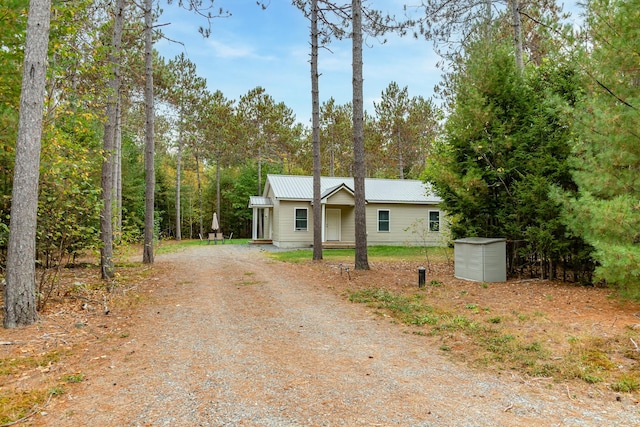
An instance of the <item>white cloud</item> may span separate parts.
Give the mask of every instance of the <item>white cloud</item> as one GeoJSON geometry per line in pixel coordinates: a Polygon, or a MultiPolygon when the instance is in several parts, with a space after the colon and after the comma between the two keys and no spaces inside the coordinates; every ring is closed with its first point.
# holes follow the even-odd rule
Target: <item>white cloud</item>
{"type": "Polygon", "coordinates": [[[242,58],[253,57],[255,56],[253,50],[250,46],[234,46],[223,43],[215,39],[210,39],[207,43],[213,50],[216,56],[223,58],[242,58]]]}
{"type": "MultiPolygon", "coordinates": [[[[183,42],[184,46],[160,41],[156,46],[160,54],[169,59],[183,51],[197,66],[198,73],[207,79],[210,90],[221,90],[228,99],[237,99],[257,86],[262,86],[277,102],[283,102],[295,111],[298,121],[308,124],[311,115],[309,22],[292,6],[280,0],[273,2],[265,12],[256,7],[253,0],[233,0],[233,17],[214,21],[210,38],[205,40],[198,32],[196,18],[173,8],[166,11],[166,22],[172,23],[163,29],[171,39],[183,42]]],[[[379,101],[381,92],[394,80],[401,86],[408,86],[410,95],[429,97],[441,73],[435,66],[437,59],[428,42],[407,37],[390,36],[387,44],[382,45],[372,40],[373,47],[364,49],[364,90],[365,108],[373,115],[373,101],[379,101]]],[[[340,104],[350,103],[352,95],[352,46],[350,39],[334,42],[319,51],[320,102],[333,98],[340,104]]],[[[384,0],[383,5],[395,4],[398,0],[384,0]]]]}

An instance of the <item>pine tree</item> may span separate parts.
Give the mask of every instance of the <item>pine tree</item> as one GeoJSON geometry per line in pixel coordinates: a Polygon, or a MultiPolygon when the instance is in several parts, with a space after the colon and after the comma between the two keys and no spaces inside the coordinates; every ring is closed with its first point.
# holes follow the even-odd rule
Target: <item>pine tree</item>
{"type": "Polygon", "coordinates": [[[514,65],[511,46],[507,44],[495,45],[487,52],[485,43],[479,42],[469,48],[463,67],[453,77],[452,87],[455,91],[454,107],[445,127],[445,138],[436,145],[435,155],[430,162],[426,176],[444,200],[444,208],[451,216],[453,237],[504,237],[518,244],[519,265],[533,265],[532,269],[543,277],[554,277],[559,265],[574,260],[567,253],[569,248],[583,248],[584,243],[568,235],[566,228],[560,220],[561,204],[551,196],[552,189],[559,188],[567,190],[575,187],[569,172],[571,106],[579,89],[576,73],[570,66],[558,61],[546,61],[544,66],[531,68],[522,76],[514,65]]]}
{"type": "Polygon", "coordinates": [[[10,328],[32,324],[37,320],[35,293],[35,243],[38,201],[38,185],[44,102],[51,9],[50,0],[31,0],[29,7],[21,92],[19,125],[16,150],[7,264],[6,285],[4,289],[4,328],[10,328]]]}
{"type": "Polygon", "coordinates": [[[582,112],[577,125],[578,141],[574,149],[575,180],[579,187],[578,197],[568,199],[566,218],[572,229],[595,247],[598,262],[597,277],[640,296],[640,245],[640,112],[640,70],[638,59],[640,52],[640,5],[638,1],[608,0],[594,0],[589,3],[588,20],[588,43],[583,61],[586,67],[588,93],[578,110],[582,112]]]}

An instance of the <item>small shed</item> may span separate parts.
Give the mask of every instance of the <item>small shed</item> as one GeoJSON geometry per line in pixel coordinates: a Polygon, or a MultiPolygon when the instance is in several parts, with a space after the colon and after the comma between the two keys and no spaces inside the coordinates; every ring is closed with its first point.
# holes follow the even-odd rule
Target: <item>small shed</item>
{"type": "Polygon", "coordinates": [[[454,252],[455,266],[455,277],[468,280],[487,282],[497,282],[506,281],[506,238],[486,238],[472,237],[455,240],[454,252]]]}

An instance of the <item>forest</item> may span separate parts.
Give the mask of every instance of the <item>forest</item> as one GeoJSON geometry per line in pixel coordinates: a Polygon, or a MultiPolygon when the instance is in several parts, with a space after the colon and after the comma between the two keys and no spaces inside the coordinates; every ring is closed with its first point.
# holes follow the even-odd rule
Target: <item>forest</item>
{"type": "MultiPolygon", "coordinates": [[[[290,4],[308,17],[313,4],[320,4],[320,44],[335,38],[351,38],[350,19],[355,4],[365,12],[364,32],[396,31],[434,44],[440,56],[441,80],[433,97],[424,97],[390,80],[374,110],[363,113],[364,172],[367,177],[423,179],[434,187],[451,222],[451,239],[473,236],[503,236],[509,240],[509,273],[616,287],[630,297],[640,297],[640,119],[640,0],[589,0],[580,5],[581,26],[570,26],[558,0],[459,1],[425,0],[391,19],[369,2],[295,1],[290,4]]],[[[163,59],[152,45],[163,36],[162,28],[154,25],[161,12],[157,3],[95,0],[7,0],[0,5],[0,273],[9,289],[13,232],[30,242],[40,276],[74,261],[75,257],[89,251],[101,252],[103,278],[113,276],[112,255],[123,244],[144,243],[143,262],[153,262],[153,243],[161,239],[197,239],[209,230],[213,213],[218,212],[224,232],[246,237],[250,236],[249,196],[259,194],[267,173],[312,175],[314,171],[327,176],[354,176],[354,104],[338,104],[332,99],[317,106],[317,119],[311,127],[300,123],[285,102],[277,102],[259,85],[236,100],[211,87],[186,55],[163,59]],[[42,96],[35,109],[42,128],[24,123],[29,54],[29,20],[35,7],[51,13],[47,20],[42,96]],[[15,200],[31,191],[38,193],[34,220],[35,239],[19,231],[23,217],[15,200]],[[20,146],[22,129],[37,132],[37,144],[24,150],[34,158],[37,173],[27,173],[20,146]],[[314,164],[314,143],[319,144],[318,164],[314,164]]],[[[227,12],[216,4],[193,0],[163,6],[186,8],[210,19],[227,12]]]]}

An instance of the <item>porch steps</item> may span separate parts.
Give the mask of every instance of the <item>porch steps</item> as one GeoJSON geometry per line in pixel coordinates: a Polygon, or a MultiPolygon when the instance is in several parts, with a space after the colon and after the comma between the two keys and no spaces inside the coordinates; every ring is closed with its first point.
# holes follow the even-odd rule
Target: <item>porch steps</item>
{"type": "Polygon", "coordinates": [[[270,245],[274,242],[271,240],[263,239],[259,239],[257,240],[253,240],[249,241],[249,244],[256,245],[270,245]]]}
{"type": "Polygon", "coordinates": [[[355,247],[355,242],[347,241],[339,241],[331,242],[333,241],[329,241],[327,242],[323,242],[323,249],[354,249],[355,247]]]}

